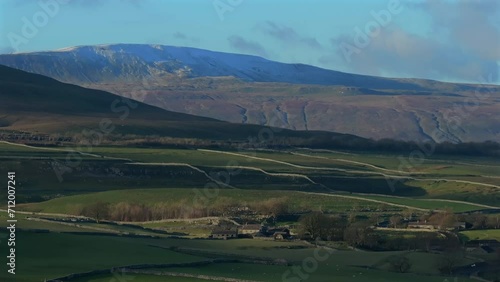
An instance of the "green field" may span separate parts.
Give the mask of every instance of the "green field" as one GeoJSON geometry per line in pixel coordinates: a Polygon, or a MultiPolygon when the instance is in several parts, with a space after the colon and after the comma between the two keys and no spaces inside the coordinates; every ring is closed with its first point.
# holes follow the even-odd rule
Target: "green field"
{"type": "Polygon", "coordinates": [[[479,210],[486,209],[483,206],[472,203],[467,203],[453,202],[445,200],[437,199],[418,199],[396,197],[367,195],[358,195],[359,197],[369,199],[377,200],[385,202],[414,207],[423,209],[434,210],[443,210],[450,209],[456,212],[462,212],[479,210]]]}
{"type": "MultiPolygon", "coordinates": [[[[321,191],[330,190],[359,193],[369,193],[431,199],[433,198],[457,200],[496,206],[500,203],[499,179],[494,177],[500,165],[495,159],[483,158],[458,160],[451,156],[449,161],[441,159],[428,159],[410,174],[406,171],[398,169],[398,156],[371,154],[349,154],[302,151],[292,152],[259,152],[232,151],[228,152],[208,150],[135,148],[125,147],[93,147],[85,155],[69,154],[63,150],[71,151],[75,148],[65,148],[60,150],[25,147],[1,143],[0,148],[0,157],[7,158],[0,166],[17,171],[24,176],[24,189],[20,190],[20,196],[32,198],[39,196],[48,198],[63,195],[85,193],[109,190],[164,187],[162,188],[191,188],[203,186],[212,180],[204,174],[223,173],[229,176],[228,184],[240,189],[321,191]],[[58,181],[54,166],[61,165],[67,170],[62,173],[62,181],[58,181]],[[31,155],[40,157],[34,160],[22,158],[14,162],[14,158],[31,155]],[[67,157],[79,159],[75,167],[66,161],[67,157]],[[116,176],[139,173],[136,177],[121,178],[117,181],[116,176]],[[419,180],[403,179],[395,181],[396,177],[415,177],[419,180]],[[110,181],[111,176],[115,176],[115,182],[110,181]],[[151,171],[150,175],[142,175],[147,171],[151,171]]],[[[416,207],[431,208],[440,208],[427,203],[416,202],[416,207]]],[[[460,211],[469,210],[470,206],[455,206],[460,211]]],[[[456,208],[450,202],[449,207],[456,208]]]]}
{"type": "MultiPolygon", "coordinates": [[[[50,213],[77,214],[84,206],[98,201],[107,202],[114,204],[123,202],[140,204],[145,203],[152,206],[162,203],[171,204],[194,205],[197,195],[204,192],[203,187],[196,190],[181,188],[177,188],[159,189],[138,189],[130,190],[110,191],[63,197],[50,200],[45,202],[20,205],[20,209],[31,212],[45,212],[50,213]]],[[[385,205],[359,199],[347,199],[342,197],[326,196],[290,191],[285,195],[280,191],[238,190],[240,189],[211,189],[205,194],[210,206],[229,199],[237,203],[246,204],[259,203],[264,195],[266,199],[280,199],[284,197],[290,201],[290,210],[301,209],[308,209],[315,210],[320,207],[324,210],[335,212],[344,212],[354,209],[352,207],[377,209],[385,205]]],[[[198,199],[199,203],[203,200],[198,199]]]]}
{"type": "MultiPolygon", "coordinates": [[[[170,234],[163,234],[130,226],[88,222],[73,225],[28,220],[27,217],[41,217],[40,213],[79,215],[84,207],[96,202],[141,204],[150,207],[199,207],[208,210],[229,204],[239,207],[252,207],[270,200],[286,200],[288,212],[322,211],[327,213],[347,215],[352,214],[367,218],[374,214],[388,216],[412,210],[421,214],[434,210],[452,209],[455,213],[487,209],[485,205],[498,206],[500,201],[499,188],[480,184],[499,184],[495,176],[499,161],[488,158],[431,158],[408,174],[398,172],[399,159],[394,155],[314,151],[297,149],[290,152],[263,151],[251,152],[119,147],[93,147],[91,154],[80,155],[80,162],[58,180],[52,167],[54,160],[65,165],[68,152],[0,143],[0,169],[15,171],[19,182],[16,195],[20,198],[15,210],[31,213],[18,215],[18,279],[29,282],[58,277],[72,273],[136,264],[152,263],[195,262],[218,258],[273,261],[285,259],[290,264],[300,264],[315,253],[312,245],[301,241],[283,242],[254,239],[222,240],[190,239],[186,238],[206,238],[211,231],[211,221],[206,219],[196,222],[178,219],[153,222],[136,222],[138,226],[166,230],[170,234]],[[213,184],[218,172],[226,173],[228,186],[224,187],[203,189],[208,182],[213,184]],[[404,175],[416,178],[399,181],[392,192],[386,179],[387,175],[404,175]],[[42,229],[51,233],[34,233],[25,229],[42,229]],[[126,237],[125,234],[146,235],[141,238],[126,237]],[[186,239],[171,238],[172,233],[186,239]],[[463,183],[456,180],[480,183],[463,183]]],[[[440,276],[436,266],[438,255],[429,253],[398,251],[371,252],[351,250],[345,247],[337,249],[310,274],[308,281],[356,281],[443,281],[448,277],[440,276]],[[411,273],[401,274],[390,271],[386,260],[397,255],[406,255],[412,263],[411,273]]],[[[291,266],[246,263],[223,263],[197,267],[180,267],[160,269],[154,271],[189,275],[191,277],[157,276],[146,273],[129,275],[137,281],[151,281],[200,282],[200,277],[241,279],[269,282],[281,281],[291,266]]],[[[469,239],[500,239],[497,230],[465,231],[460,234],[469,239]]],[[[119,278],[115,274],[74,281],[108,281],[119,278]]],[[[0,227],[6,227],[6,215],[3,211],[0,215],[0,227]]],[[[5,273],[0,273],[0,281],[8,281],[5,273]]],[[[468,264],[476,261],[465,259],[460,264],[468,264]]],[[[457,281],[471,281],[460,277],[457,281]]]]}
{"type": "MultiPolygon", "coordinates": [[[[35,281],[46,278],[53,278],[76,272],[85,272],[94,269],[104,269],[112,267],[148,263],[173,263],[202,261],[206,260],[205,256],[230,256],[234,258],[258,257],[271,259],[282,258],[292,258],[291,262],[301,264],[303,260],[313,256],[315,250],[300,243],[293,243],[255,240],[231,240],[227,241],[166,239],[147,239],[90,235],[78,235],[68,234],[19,232],[17,238],[18,245],[16,254],[19,259],[16,278],[26,282],[35,281]],[[196,255],[167,250],[171,247],[185,249],[196,255]],[[294,246],[304,246],[299,249],[287,247],[294,246]]],[[[418,281],[423,277],[414,273],[400,274],[385,271],[382,262],[392,255],[405,254],[401,252],[375,252],[333,251],[325,261],[319,263],[317,270],[311,273],[311,281],[325,281],[333,275],[341,281],[397,281],[418,281]],[[373,265],[381,265],[379,270],[365,268],[373,265]]],[[[223,263],[197,268],[190,267],[159,269],[162,271],[243,279],[250,279],[258,281],[279,281],[283,273],[292,268],[284,266],[269,266],[244,263],[223,263]]],[[[443,276],[436,276],[435,271],[431,268],[435,255],[422,253],[417,253],[410,256],[415,272],[427,273],[426,278],[430,281],[443,281],[443,276]]],[[[74,280],[77,281],[99,281],[114,277],[128,277],[121,274],[97,277],[93,280],[74,280]]],[[[169,281],[189,282],[198,280],[190,278],[173,278],[169,281]]],[[[139,281],[161,281],[153,276],[136,275],[147,280],[139,281]]],[[[4,281],[10,277],[1,272],[0,277],[4,281]]]]}
{"type": "MultiPolygon", "coordinates": [[[[54,278],[77,272],[85,272],[97,269],[103,269],[115,266],[148,263],[165,263],[198,261],[203,259],[190,255],[175,253],[171,251],[148,246],[147,241],[137,239],[102,236],[78,235],[51,233],[34,233],[18,232],[16,238],[16,254],[18,261],[16,272],[16,281],[39,281],[45,278],[54,278]]],[[[10,275],[3,270],[0,274],[0,281],[10,281],[10,275]]],[[[1,264],[5,265],[6,257],[2,255],[1,264]]]]}
{"type": "Polygon", "coordinates": [[[171,276],[165,277],[153,275],[137,274],[128,274],[116,273],[118,274],[108,275],[96,276],[88,278],[78,279],[72,280],[72,282],[107,282],[115,280],[116,281],[130,281],[153,282],[162,282],[166,281],[171,282],[206,282],[206,279],[202,279],[181,277],[173,277],[171,276]]]}
{"type": "Polygon", "coordinates": [[[492,229],[488,230],[477,230],[463,231],[459,233],[464,236],[469,240],[483,240],[494,239],[500,241],[500,229],[492,229]]]}

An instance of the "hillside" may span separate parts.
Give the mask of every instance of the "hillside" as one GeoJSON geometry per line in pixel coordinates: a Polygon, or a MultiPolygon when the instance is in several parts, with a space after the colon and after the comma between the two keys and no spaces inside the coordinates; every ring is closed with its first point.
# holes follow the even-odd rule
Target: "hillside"
{"type": "Polygon", "coordinates": [[[250,82],[274,82],[327,85],[340,85],[356,87],[367,87],[377,89],[394,89],[423,90],[427,88],[418,82],[405,81],[344,73],[301,64],[287,64],[270,61],[260,57],[245,55],[216,52],[193,48],[156,45],[128,44],[106,45],[73,47],[47,52],[38,52],[7,55],[0,55],[0,64],[6,65],[52,77],[65,82],[76,83],[125,82],[126,78],[134,80],[153,76],[172,75],[195,77],[214,77],[229,76],[250,82]]]}
{"type": "MultiPolygon", "coordinates": [[[[249,136],[258,136],[265,126],[233,124],[209,118],[168,111],[136,101],[128,100],[116,95],[102,91],[83,88],[78,86],[62,83],[53,79],[0,65],[0,98],[2,102],[0,106],[0,131],[18,131],[45,134],[74,134],[93,131],[105,134],[176,137],[183,138],[196,138],[214,140],[235,140],[246,141],[249,136]]],[[[363,140],[354,136],[325,132],[305,132],[286,130],[280,130],[275,132],[275,137],[306,139],[314,137],[330,139],[341,138],[356,140],[363,140]]]]}
{"type": "Polygon", "coordinates": [[[426,140],[443,141],[435,136],[436,131],[451,142],[479,142],[487,140],[500,141],[500,117],[496,113],[500,103],[500,86],[449,83],[417,79],[393,79],[344,73],[301,64],[284,64],[253,56],[224,53],[192,48],[156,45],[118,44],[74,47],[53,51],[0,55],[0,64],[51,77],[63,82],[103,90],[144,102],[167,110],[214,118],[235,123],[267,125],[296,130],[319,130],[337,132],[378,139],[387,138],[418,141],[426,140]]]}

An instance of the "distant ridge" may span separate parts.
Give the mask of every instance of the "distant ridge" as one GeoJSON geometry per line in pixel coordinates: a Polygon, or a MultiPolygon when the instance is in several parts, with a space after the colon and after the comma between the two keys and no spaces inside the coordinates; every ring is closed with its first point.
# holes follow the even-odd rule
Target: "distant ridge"
{"type": "Polygon", "coordinates": [[[378,77],[345,73],[302,64],[290,64],[275,62],[256,56],[211,51],[197,48],[139,44],[114,44],[110,45],[81,46],[69,47],[52,51],[21,53],[4,55],[0,55],[0,64],[52,77],[65,82],[78,83],[95,83],[112,80],[121,80],[125,78],[139,78],[162,74],[183,73],[190,77],[211,77],[230,76],[251,82],[277,82],[301,84],[336,85],[377,89],[428,90],[429,88],[421,85],[423,80],[382,78],[378,77]]]}
{"type": "Polygon", "coordinates": [[[436,136],[436,131],[450,142],[465,142],[500,141],[500,117],[497,113],[500,106],[500,86],[448,83],[430,80],[385,78],[345,73],[302,64],[288,64],[271,61],[255,56],[217,52],[195,48],[139,44],[114,44],[70,47],[52,51],[0,55],[0,64],[53,78],[62,82],[105,91],[133,99],[174,112],[179,112],[236,123],[274,126],[296,130],[313,130],[337,132],[375,139],[388,138],[409,141],[444,141],[436,136]]]}

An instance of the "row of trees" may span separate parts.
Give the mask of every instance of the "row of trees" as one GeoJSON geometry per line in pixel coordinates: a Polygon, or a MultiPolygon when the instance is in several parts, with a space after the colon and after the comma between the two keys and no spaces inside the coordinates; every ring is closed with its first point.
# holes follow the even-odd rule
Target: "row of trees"
{"type": "Polygon", "coordinates": [[[329,216],[319,212],[313,212],[302,216],[299,220],[299,236],[305,238],[309,237],[315,239],[319,238],[323,240],[334,241],[345,241],[349,244],[356,247],[374,247],[377,243],[379,239],[373,229],[373,225],[367,221],[353,222],[353,221],[341,216],[329,216]]]}
{"type": "MultiPolygon", "coordinates": [[[[455,249],[460,248],[460,242],[456,236],[448,236],[445,238],[439,237],[435,232],[419,232],[413,237],[406,238],[401,236],[382,236],[373,229],[374,219],[357,221],[350,218],[339,216],[332,216],[324,214],[320,212],[313,212],[302,216],[299,220],[299,234],[302,238],[321,239],[327,241],[346,241],[350,246],[382,250],[419,250],[430,251],[432,246],[438,245],[445,249],[455,249]]],[[[441,221],[449,217],[446,215],[441,217],[439,217],[441,221]]]]}
{"type": "Polygon", "coordinates": [[[270,216],[274,218],[289,212],[289,199],[285,197],[265,199],[265,200],[246,203],[241,203],[233,199],[225,197],[220,197],[215,201],[207,204],[197,203],[191,203],[185,200],[174,203],[159,203],[150,205],[134,203],[124,202],[113,204],[105,202],[98,202],[87,205],[81,209],[80,214],[81,215],[93,218],[97,221],[105,220],[137,222],[168,219],[191,218],[196,218],[212,216],[230,216],[235,215],[244,211],[246,212],[270,216]]]}
{"type": "MultiPolygon", "coordinates": [[[[458,238],[454,233],[444,232],[440,234],[433,232],[420,232],[412,237],[394,236],[387,234],[382,235],[374,230],[371,219],[363,221],[353,221],[341,216],[331,216],[323,214],[319,212],[314,212],[303,216],[299,219],[300,235],[304,238],[338,241],[344,241],[354,247],[360,247],[375,250],[402,250],[413,251],[417,250],[426,251],[431,251],[431,247],[438,247],[443,253],[436,257],[436,268],[442,273],[447,275],[451,274],[455,267],[461,264],[464,258],[464,251],[458,238]]],[[[386,262],[394,272],[407,272],[411,269],[412,264],[408,257],[404,255],[396,255],[388,258],[386,262]]],[[[454,217],[446,213],[439,213],[439,215],[429,215],[430,220],[445,224],[452,221],[454,217]]]]}
{"type": "Polygon", "coordinates": [[[390,226],[396,228],[405,227],[405,220],[418,220],[423,223],[431,224],[439,227],[443,230],[454,227],[457,222],[467,222],[472,229],[500,229],[500,215],[496,214],[488,215],[478,212],[470,214],[455,214],[451,209],[439,212],[432,212],[422,215],[417,218],[412,214],[407,212],[406,214],[400,215],[394,215],[389,218],[390,226]]]}

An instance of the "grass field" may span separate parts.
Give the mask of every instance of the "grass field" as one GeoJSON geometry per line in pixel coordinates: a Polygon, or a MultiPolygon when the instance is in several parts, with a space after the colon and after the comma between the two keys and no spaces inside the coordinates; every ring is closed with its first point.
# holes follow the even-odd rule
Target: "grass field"
{"type": "MultiPolygon", "coordinates": [[[[440,276],[422,276],[411,273],[403,274],[377,270],[369,270],[364,267],[347,266],[344,264],[336,264],[332,261],[327,261],[318,264],[317,269],[310,273],[302,272],[307,275],[307,281],[323,282],[338,281],[346,282],[373,281],[416,281],[429,281],[442,282],[447,278],[440,276]]],[[[216,276],[230,273],[231,277],[242,279],[250,279],[260,281],[272,282],[279,281],[301,281],[299,280],[292,280],[298,278],[291,267],[279,266],[250,265],[240,264],[232,264],[222,265],[223,264],[197,268],[192,268],[188,269],[184,268],[171,269],[176,272],[180,271],[198,274],[212,275],[216,276]]],[[[468,279],[458,280],[459,281],[474,281],[468,279]]]]}
{"type": "Polygon", "coordinates": [[[489,230],[476,230],[464,231],[460,232],[460,234],[465,236],[468,240],[490,240],[492,239],[500,241],[500,229],[491,229],[489,230]]]}
{"type": "MultiPolygon", "coordinates": [[[[18,266],[16,270],[16,281],[39,281],[45,278],[54,278],[77,272],[85,272],[97,269],[104,269],[116,266],[147,263],[165,263],[198,261],[203,259],[195,256],[176,253],[168,250],[156,248],[149,246],[139,239],[102,236],[80,235],[49,233],[18,232],[16,239],[16,255],[18,259],[18,266]]],[[[11,276],[3,270],[0,274],[0,281],[11,281],[11,276]]],[[[7,256],[2,256],[1,263],[5,265],[7,256]]]]}
{"type": "MultiPolygon", "coordinates": [[[[45,278],[53,278],[73,273],[133,264],[154,263],[190,262],[206,260],[205,255],[215,256],[250,257],[258,257],[271,259],[286,258],[300,265],[303,260],[314,256],[314,249],[301,243],[252,240],[197,240],[132,238],[109,236],[19,232],[17,239],[18,245],[16,254],[19,259],[16,277],[21,281],[39,281],[45,278]],[[195,255],[169,251],[170,246],[188,250],[195,255]],[[304,248],[288,248],[292,246],[301,246],[304,248]]],[[[405,252],[381,252],[333,251],[325,261],[319,263],[317,269],[310,273],[310,281],[328,281],[333,276],[342,281],[421,281],[423,276],[413,273],[401,274],[385,271],[382,262],[391,256],[405,252]],[[380,270],[366,269],[366,266],[381,265],[380,270]]],[[[250,279],[258,281],[281,281],[283,273],[293,268],[282,266],[271,266],[242,263],[223,263],[202,267],[187,267],[162,269],[162,271],[243,279],[250,279]]],[[[415,272],[426,273],[426,281],[444,281],[443,277],[437,276],[432,268],[435,254],[415,253],[410,256],[415,272]]],[[[108,276],[99,276],[92,280],[75,280],[78,281],[104,281],[111,278],[128,278],[120,273],[108,276]]],[[[135,275],[129,276],[142,279],[133,281],[162,281],[153,275],[135,275]]],[[[169,278],[164,281],[199,282],[196,278],[169,278]]],[[[0,279],[5,282],[10,277],[1,272],[0,279]]],[[[5,263],[5,257],[0,262],[5,263]]]]}
{"type": "MultiPolygon", "coordinates": [[[[48,222],[44,221],[44,222],[29,220],[26,219],[27,215],[18,214],[16,218],[17,222],[16,226],[20,229],[33,229],[48,230],[56,232],[95,232],[95,230],[81,228],[55,223],[48,222]]],[[[7,219],[7,212],[0,212],[0,227],[4,228],[8,226],[7,219]]]]}
{"type": "MultiPolygon", "coordinates": [[[[70,214],[78,214],[81,209],[86,205],[99,201],[103,202],[116,203],[124,202],[133,203],[146,203],[153,206],[157,203],[194,205],[194,201],[199,194],[204,192],[203,188],[195,190],[182,188],[162,189],[138,189],[130,190],[110,191],[63,197],[50,200],[45,202],[28,204],[24,204],[18,207],[24,211],[37,212],[59,213],[70,214]]],[[[214,204],[229,199],[238,203],[245,204],[257,203],[261,201],[263,196],[267,199],[277,198],[278,199],[285,197],[289,200],[291,209],[310,209],[314,210],[321,207],[325,211],[330,211],[343,212],[351,210],[355,207],[360,208],[369,208],[376,209],[385,205],[359,199],[348,199],[341,197],[334,197],[310,194],[306,194],[299,192],[290,191],[285,195],[280,191],[267,191],[251,190],[229,189],[213,189],[206,194],[209,201],[214,204]]],[[[201,203],[201,199],[197,200],[201,203]]]]}
{"type": "MultiPolygon", "coordinates": [[[[407,175],[398,171],[399,157],[372,153],[322,152],[298,149],[291,152],[262,151],[254,152],[222,152],[202,150],[109,147],[93,147],[91,154],[80,155],[80,162],[59,180],[54,173],[53,160],[66,165],[67,152],[20,146],[0,143],[0,169],[16,171],[19,183],[17,191],[20,202],[15,209],[36,213],[40,212],[78,215],[86,205],[98,202],[143,204],[148,205],[187,206],[200,204],[200,194],[208,209],[220,204],[232,202],[240,207],[258,204],[271,199],[287,199],[290,211],[320,210],[324,212],[363,215],[398,213],[408,209],[416,209],[420,212],[450,208],[455,212],[461,212],[485,209],[484,204],[498,205],[500,200],[499,188],[481,184],[499,185],[495,177],[500,162],[489,158],[431,158],[411,171],[413,179],[400,181],[393,192],[386,179],[387,175],[407,175]],[[228,173],[231,188],[203,190],[217,176],[217,172],[228,173]],[[464,200],[469,202],[454,202],[445,200],[464,200]]],[[[107,224],[85,223],[75,226],[27,220],[26,216],[40,216],[18,214],[18,281],[33,282],[74,273],[133,264],[201,261],[216,258],[232,258],[276,260],[286,259],[290,263],[299,264],[314,255],[314,247],[301,241],[285,242],[250,239],[231,240],[177,239],[133,227],[107,224]],[[161,239],[115,236],[126,233],[159,236],[161,239]],[[23,229],[45,229],[51,233],[32,233],[23,229]],[[89,232],[107,232],[116,234],[98,235],[89,232]]],[[[439,276],[436,266],[437,255],[417,252],[376,252],[354,251],[343,248],[336,250],[311,273],[307,281],[355,281],[418,281],[443,282],[447,277],[439,276]],[[409,274],[400,274],[389,271],[387,259],[396,255],[406,255],[413,264],[409,274]]],[[[133,274],[134,281],[152,281],[196,282],[205,281],[196,276],[221,277],[262,281],[281,281],[291,267],[245,263],[221,263],[203,267],[177,268],[157,270],[193,275],[193,277],[163,277],[146,274],[133,274]]],[[[193,222],[138,222],[142,226],[190,234],[189,238],[207,236],[211,228],[200,228],[193,222]]],[[[500,239],[497,230],[482,231],[465,231],[460,234],[470,239],[500,239]]],[[[115,274],[77,281],[107,282],[113,279],[119,281],[115,274]]],[[[0,227],[6,227],[6,213],[0,213],[0,227]]],[[[0,281],[8,281],[5,272],[0,274],[0,281]]],[[[460,277],[457,281],[471,281],[460,277]]],[[[463,264],[474,262],[464,259],[463,264]]],[[[4,255],[0,262],[5,263],[4,255]]],[[[209,225],[202,221],[200,225],[209,225]]]]}
{"type": "Polygon", "coordinates": [[[385,202],[397,204],[410,206],[424,209],[433,210],[441,210],[450,209],[455,212],[462,212],[478,210],[485,209],[485,207],[478,204],[469,203],[465,203],[455,202],[437,199],[419,199],[396,197],[368,195],[356,195],[362,198],[384,201],[385,202]]]}
{"type": "Polygon", "coordinates": [[[72,282],[104,282],[115,281],[119,282],[126,281],[157,282],[166,282],[164,281],[173,282],[206,282],[209,280],[196,278],[176,277],[168,276],[168,277],[152,275],[140,274],[129,274],[115,273],[117,274],[104,275],[72,280],[72,282]]]}
{"type": "MultiPolygon", "coordinates": [[[[16,170],[25,177],[23,189],[19,191],[20,196],[31,198],[38,196],[49,198],[59,195],[67,195],[110,190],[163,187],[167,188],[186,187],[190,188],[203,186],[211,180],[205,174],[222,173],[229,174],[229,184],[234,187],[245,189],[274,190],[297,190],[326,189],[349,192],[385,194],[417,198],[436,198],[458,200],[496,206],[500,205],[500,197],[499,178],[495,178],[500,164],[497,160],[487,158],[441,159],[428,158],[409,174],[400,166],[401,160],[398,155],[362,154],[299,150],[292,152],[260,151],[254,152],[229,152],[206,150],[138,148],[124,147],[91,147],[90,154],[78,155],[79,161],[74,167],[65,160],[69,154],[63,150],[74,150],[74,148],[64,148],[60,150],[26,147],[0,143],[0,158],[7,158],[0,166],[16,170]],[[54,164],[66,166],[61,181],[54,170],[54,164]],[[34,160],[21,158],[15,161],[15,157],[32,156],[43,158],[34,160]],[[398,176],[418,178],[396,181],[392,181],[398,176]],[[116,180],[118,175],[131,175],[116,180]],[[140,163],[131,166],[130,162],[140,163]],[[109,181],[113,177],[115,181],[109,181]]],[[[427,203],[417,203],[419,207],[440,208],[427,203]]],[[[457,210],[465,210],[469,207],[461,206],[457,210]]]]}
{"type": "MultiPolygon", "coordinates": [[[[287,199],[290,211],[316,210],[320,209],[325,212],[345,212],[367,210],[365,211],[400,210],[416,208],[431,210],[449,208],[456,212],[460,212],[483,209],[485,207],[469,204],[431,200],[362,195],[348,195],[320,194],[289,191],[285,195],[280,191],[270,191],[227,189],[213,190],[209,193],[200,195],[207,195],[208,206],[214,206],[226,202],[238,203],[239,206],[248,205],[259,203],[264,195],[266,199],[287,199]],[[400,206],[390,206],[392,203],[400,206]]],[[[82,208],[91,203],[100,201],[114,204],[123,202],[127,203],[146,204],[153,206],[157,204],[184,205],[194,205],[203,201],[197,196],[205,192],[201,189],[196,190],[179,188],[163,189],[142,189],[110,191],[63,197],[50,200],[45,202],[19,205],[20,209],[31,212],[59,213],[79,215],[82,208]]]]}
{"type": "MultiPolygon", "coordinates": [[[[300,281],[298,280],[291,280],[299,277],[295,275],[285,276],[284,280],[282,275],[293,269],[280,266],[268,266],[249,264],[222,264],[198,268],[186,268],[160,269],[156,272],[173,272],[181,274],[198,275],[202,275],[211,279],[184,278],[168,276],[161,276],[138,274],[128,274],[117,277],[127,281],[156,282],[192,282],[215,281],[228,281],[226,280],[219,280],[214,277],[221,277],[237,279],[247,279],[251,281],[272,282],[281,281],[300,281]]],[[[433,282],[453,281],[460,282],[471,282],[476,280],[465,278],[453,278],[442,276],[424,276],[413,274],[400,274],[391,272],[372,270],[367,270],[362,268],[348,267],[336,269],[336,268],[326,264],[319,266],[318,270],[312,273],[306,273],[307,277],[306,281],[325,282],[329,282],[333,280],[345,282],[369,282],[402,281],[419,282],[423,280],[433,282]],[[321,268],[330,269],[327,271],[321,269],[321,268]]],[[[76,282],[108,282],[114,278],[117,279],[116,275],[110,275],[82,280],[73,280],[76,282]]]]}

